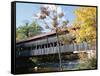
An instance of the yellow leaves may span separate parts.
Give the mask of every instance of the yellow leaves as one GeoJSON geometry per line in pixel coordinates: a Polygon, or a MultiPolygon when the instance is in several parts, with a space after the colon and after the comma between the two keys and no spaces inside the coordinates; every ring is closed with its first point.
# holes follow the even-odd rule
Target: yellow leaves
{"type": "Polygon", "coordinates": [[[96,29],[94,27],[90,26],[86,28],[84,29],[85,28],[81,28],[81,29],[77,31],[76,38],[77,38],[77,42],[82,42],[80,41],[86,40],[91,42],[92,40],[96,38],[96,29]]]}
{"type": "Polygon", "coordinates": [[[81,7],[77,9],[76,8],[75,14],[77,18],[77,22],[78,21],[84,22],[88,20],[87,19],[97,18],[96,17],[96,7],[81,7]]]}
{"type": "Polygon", "coordinates": [[[96,27],[93,26],[96,25],[96,7],[79,7],[81,8],[77,8],[75,11],[76,19],[74,23],[74,27],[75,27],[79,26],[80,28],[80,29],[76,31],[76,41],[79,42],[84,41],[85,40],[90,42],[94,40],[95,38],[96,40],[96,27]]]}

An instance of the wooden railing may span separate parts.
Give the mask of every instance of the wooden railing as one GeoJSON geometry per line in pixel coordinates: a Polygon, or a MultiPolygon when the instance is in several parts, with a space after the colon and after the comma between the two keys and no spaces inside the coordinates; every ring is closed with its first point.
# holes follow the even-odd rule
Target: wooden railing
{"type": "MultiPolygon", "coordinates": [[[[41,55],[54,54],[58,53],[58,46],[54,46],[53,48],[52,46],[47,48],[46,47],[42,48],[37,48],[33,50],[29,50],[19,51],[21,50],[17,51],[16,50],[16,55],[17,57],[24,56],[32,56],[41,55]]],[[[83,43],[81,43],[77,45],[77,44],[61,45],[60,47],[61,49],[61,53],[71,52],[78,51],[84,51],[82,50],[86,51],[91,49],[91,47],[85,42],[83,43]]]]}

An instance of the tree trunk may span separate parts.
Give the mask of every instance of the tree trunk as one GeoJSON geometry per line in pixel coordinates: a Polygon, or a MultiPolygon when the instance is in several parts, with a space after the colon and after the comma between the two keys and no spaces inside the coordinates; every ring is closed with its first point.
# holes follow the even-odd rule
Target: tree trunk
{"type": "Polygon", "coordinates": [[[59,68],[61,72],[63,70],[62,66],[61,55],[61,50],[59,41],[59,37],[56,29],[57,42],[58,46],[58,50],[59,62],[60,67],[59,68]]]}

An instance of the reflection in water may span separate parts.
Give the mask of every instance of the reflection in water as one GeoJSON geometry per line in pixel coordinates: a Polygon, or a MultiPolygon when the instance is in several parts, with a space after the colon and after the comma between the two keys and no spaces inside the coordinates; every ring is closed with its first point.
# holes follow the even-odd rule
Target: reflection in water
{"type": "MultiPolygon", "coordinates": [[[[45,63],[41,62],[39,63],[35,63],[38,64],[33,67],[27,68],[20,68],[16,71],[19,73],[34,73],[47,72],[52,72],[56,71],[54,72],[60,71],[59,64],[59,62],[43,62],[45,63]]],[[[76,69],[79,64],[80,64],[79,60],[69,60],[65,61],[66,60],[62,61],[62,66],[63,70],[62,71],[74,70],[78,70],[76,69]]]]}
{"type": "MultiPolygon", "coordinates": [[[[39,65],[37,72],[41,72],[41,71],[45,72],[50,71],[59,71],[59,63],[55,62],[53,63],[47,62],[49,63],[38,63],[38,67],[39,65]]],[[[62,63],[63,71],[66,70],[74,70],[79,63],[79,61],[78,60],[74,60],[72,61],[63,61],[62,63]]],[[[36,71],[35,70],[35,72],[36,72],[36,71]]]]}

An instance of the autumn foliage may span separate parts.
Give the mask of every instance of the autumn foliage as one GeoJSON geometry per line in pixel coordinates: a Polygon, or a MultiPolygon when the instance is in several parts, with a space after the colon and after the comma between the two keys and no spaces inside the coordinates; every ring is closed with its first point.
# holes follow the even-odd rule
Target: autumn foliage
{"type": "Polygon", "coordinates": [[[81,8],[77,8],[75,11],[76,19],[74,25],[74,27],[80,27],[80,29],[76,30],[75,35],[76,33],[76,41],[79,42],[85,41],[90,43],[91,42],[96,40],[96,24],[97,26],[96,19],[96,7],[79,7],[81,8]]]}

